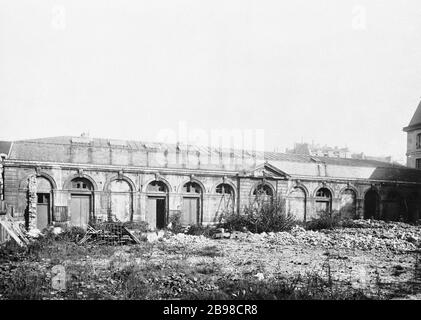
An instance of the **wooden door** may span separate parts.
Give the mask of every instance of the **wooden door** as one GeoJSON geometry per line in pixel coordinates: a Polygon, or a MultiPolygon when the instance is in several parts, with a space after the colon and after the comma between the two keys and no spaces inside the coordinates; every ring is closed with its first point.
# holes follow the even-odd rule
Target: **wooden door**
{"type": "Polygon", "coordinates": [[[86,229],[89,221],[90,208],[91,196],[89,195],[71,195],[71,222],[72,226],[78,226],[86,229]]]}
{"type": "Polygon", "coordinates": [[[146,220],[151,228],[154,228],[156,225],[156,209],[157,205],[156,198],[150,197],[148,197],[147,201],[147,205],[146,220]]]}
{"type": "Polygon", "coordinates": [[[183,200],[183,212],[181,218],[181,222],[183,225],[198,224],[199,222],[199,198],[192,198],[184,197],[183,200]]]}
{"type": "Polygon", "coordinates": [[[47,193],[37,193],[37,228],[42,231],[42,230],[48,226],[49,222],[50,212],[49,207],[50,209],[50,195],[47,193]]]}

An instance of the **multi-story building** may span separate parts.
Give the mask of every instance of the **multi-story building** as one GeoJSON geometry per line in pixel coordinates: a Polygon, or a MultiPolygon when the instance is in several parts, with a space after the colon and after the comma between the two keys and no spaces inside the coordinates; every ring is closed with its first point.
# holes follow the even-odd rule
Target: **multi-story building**
{"type": "Polygon", "coordinates": [[[407,158],[407,167],[421,169],[421,102],[420,102],[408,126],[404,127],[403,129],[407,134],[407,150],[406,154],[407,158]]]}

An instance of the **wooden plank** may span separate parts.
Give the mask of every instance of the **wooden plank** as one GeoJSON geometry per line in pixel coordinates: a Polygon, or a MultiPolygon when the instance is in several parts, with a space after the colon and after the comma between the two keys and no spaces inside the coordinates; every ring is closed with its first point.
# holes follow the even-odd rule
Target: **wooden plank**
{"type": "Polygon", "coordinates": [[[78,243],[78,244],[82,244],[84,243],[92,237],[92,234],[88,234],[88,232],[78,243]]]}
{"type": "Polygon", "coordinates": [[[138,244],[140,244],[141,243],[139,239],[132,234],[127,228],[123,226],[124,231],[127,232],[128,235],[138,244]]]}
{"type": "Polygon", "coordinates": [[[18,245],[22,247],[26,245],[15,232],[12,227],[9,221],[4,220],[0,220],[0,224],[8,233],[16,242],[18,245]]]}

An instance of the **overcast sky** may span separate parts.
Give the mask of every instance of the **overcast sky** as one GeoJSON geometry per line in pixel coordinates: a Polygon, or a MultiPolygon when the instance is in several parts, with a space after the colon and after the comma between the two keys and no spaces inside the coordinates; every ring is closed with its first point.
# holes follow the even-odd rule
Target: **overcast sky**
{"type": "Polygon", "coordinates": [[[203,129],[207,132],[216,129],[264,130],[265,148],[283,150],[301,140],[334,146],[344,146],[373,155],[390,155],[399,160],[405,159],[406,137],[401,128],[408,124],[421,98],[421,1],[365,1],[309,0],[305,1],[193,0],[116,1],[92,0],[32,1],[0,0],[0,139],[19,139],[80,134],[85,131],[94,137],[155,141],[165,129],[178,130],[181,122],[189,129],[203,129]]]}

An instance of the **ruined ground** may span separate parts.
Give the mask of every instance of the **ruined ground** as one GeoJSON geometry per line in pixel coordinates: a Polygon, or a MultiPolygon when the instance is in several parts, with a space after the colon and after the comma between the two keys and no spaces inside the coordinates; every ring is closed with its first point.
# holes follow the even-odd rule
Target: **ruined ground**
{"type": "Polygon", "coordinates": [[[420,249],[421,227],[398,223],[363,221],[353,227],[315,232],[296,227],[290,232],[259,234],[238,233],[235,239],[210,239],[205,237],[180,234],[166,234],[164,238],[157,241],[127,246],[109,246],[90,244],[78,245],[73,241],[48,238],[34,243],[26,250],[16,250],[10,244],[0,250],[0,299],[224,299],[421,299],[421,276],[420,249]],[[63,265],[66,272],[66,289],[61,291],[52,289],[51,280],[55,265],[63,265]]]}

